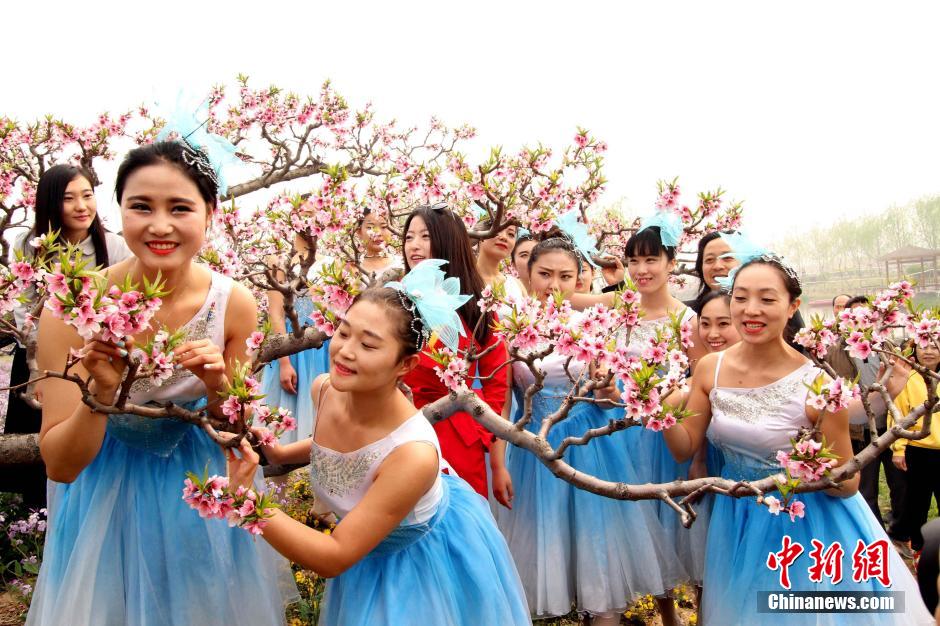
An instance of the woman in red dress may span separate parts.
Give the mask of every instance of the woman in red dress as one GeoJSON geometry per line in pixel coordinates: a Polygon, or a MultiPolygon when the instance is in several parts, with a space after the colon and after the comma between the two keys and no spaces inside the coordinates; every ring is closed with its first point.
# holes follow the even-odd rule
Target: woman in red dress
{"type": "MultiPolygon", "coordinates": [[[[509,359],[506,347],[491,330],[493,320],[489,313],[482,313],[477,305],[485,285],[477,271],[469,237],[462,220],[442,204],[415,208],[404,224],[403,258],[406,272],[428,258],[446,260],[448,264],[442,267],[448,277],[456,277],[460,282],[460,292],[473,297],[458,310],[464,324],[465,336],[460,337],[459,349],[463,354],[472,344],[478,354],[495,344],[499,344],[471,365],[471,374],[485,379],[473,390],[496,412],[502,415],[508,391],[508,368],[498,369],[509,359]]],[[[490,460],[496,498],[507,506],[511,488],[504,462],[504,442],[497,439],[466,412],[458,412],[434,425],[444,458],[464,480],[483,496],[487,497],[485,455],[492,445],[490,460]]],[[[434,370],[436,363],[429,357],[427,346],[420,356],[420,364],[403,379],[412,391],[415,406],[419,408],[449,394],[434,370]]]]}

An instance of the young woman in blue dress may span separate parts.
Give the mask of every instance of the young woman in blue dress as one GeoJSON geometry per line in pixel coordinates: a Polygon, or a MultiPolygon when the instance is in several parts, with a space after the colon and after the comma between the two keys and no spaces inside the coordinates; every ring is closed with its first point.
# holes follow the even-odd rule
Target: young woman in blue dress
{"type": "MultiPolygon", "coordinates": [[[[418,364],[420,351],[432,330],[443,337],[443,328],[427,326],[422,308],[436,299],[431,281],[419,285],[415,282],[439,272],[428,259],[395,287],[372,288],[360,293],[339,325],[330,345],[331,373],[316,380],[312,387],[315,409],[313,436],[291,444],[263,447],[264,455],[273,463],[311,462],[311,485],[317,497],[341,519],[331,535],[320,533],[277,511],[262,535],[278,552],[329,579],[320,625],[365,626],[375,624],[517,625],[530,623],[525,598],[513,560],[484,500],[463,480],[447,470],[434,428],[398,387],[403,377],[418,364]]],[[[239,456],[230,452],[229,474],[233,485],[248,485],[257,468],[258,456],[244,441],[239,456]]],[[[454,340],[462,323],[452,307],[454,340]]]]}
{"type": "MultiPolygon", "coordinates": [[[[49,523],[42,566],[26,623],[83,625],[268,624],[284,622],[284,601],[292,596],[287,562],[239,529],[193,515],[180,497],[181,478],[188,471],[224,472],[225,456],[213,440],[200,427],[179,421],[97,413],[82,402],[78,386],[69,381],[51,377],[39,383],[43,399],[40,447],[50,480],[49,523]],[[280,582],[285,581],[286,597],[280,593],[280,582]]],[[[44,310],[40,323],[38,361],[40,369],[60,370],[72,349],[86,354],[70,372],[87,380],[90,392],[105,405],[113,402],[127,368],[128,350],[147,341],[161,326],[184,331],[186,340],[174,350],[178,369],[158,387],[145,378],[133,384],[129,400],[136,404],[170,401],[191,408],[216,398],[237,359],[246,360],[246,340],[256,326],[256,304],[247,289],[195,262],[217,201],[218,184],[205,154],[185,142],[161,141],[130,151],[117,171],[116,196],[121,208],[124,236],[134,256],[107,269],[108,283],[156,281],[159,274],[168,292],[151,323],[151,328],[118,344],[93,339],[83,340],[74,329],[44,310]]]]}
{"type": "MultiPolygon", "coordinates": [[[[750,498],[716,497],[708,528],[702,609],[704,623],[867,624],[933,624],[923,604],[915,581],[861,496],[857,495],[858,475],[830,490],[794,495],[805,508],[805,518],[792,519],[788,514],[773,514],[750,498]],[[903,592],[904,613],[760,613],[760,591],[903,592]],[[843,551],[839,556],[841,581],[833,569],[827,575],[813,576],[809,554],[815,539],[827,550],[837,542],[843,551]],[[800,544],[806,553],[788,569],[790,587],[781,586],[781,568],[771,555],[782,554],[787,542],[800,544]],[[853,579],[860,542],[864,549],[858,559],[875,558],[880,547],[883,551],[880,567],[884,578],[862,576],[853,579]]],[[[678,462],[689,459],[707,438],[724,454],[722,476],[735,480],[756,480],[782,471],[775,457],[778,450],[790,450],[799,430],[811,428],[821,419],[820,434],[842,463],[852,457],[848,410],[824,414],[807,404],[807,386],[821,373],[811,362],[785,342],[786,324],[799,306],[800,284],[795,272],[775,255],[766,254],[744,263],[733,276],[731,318],[743,340],[726,350],[703,356],[696,369],[686,407],[693,414],[661,434],[678,462]]]]}

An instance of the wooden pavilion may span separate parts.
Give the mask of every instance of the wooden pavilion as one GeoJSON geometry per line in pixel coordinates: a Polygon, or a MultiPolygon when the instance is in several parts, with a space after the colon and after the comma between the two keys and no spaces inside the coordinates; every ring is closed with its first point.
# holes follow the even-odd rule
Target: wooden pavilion
{"type": "Polygon", "coordinates": [[[937,289],[940,285],[940,272],[938,272],[938,259],[940,259],[940,250],[913,246],[905,246],[878,258],[884,263],[886,281],[890,283],[894,280],[898,280],[906,276],[916,279],[918,289],[937,289]],[[920,272],[905,272],[905,266],[918,263],[920,267],[920,272]],[[895,270],[892,278],[892,264],[895,270]]]}

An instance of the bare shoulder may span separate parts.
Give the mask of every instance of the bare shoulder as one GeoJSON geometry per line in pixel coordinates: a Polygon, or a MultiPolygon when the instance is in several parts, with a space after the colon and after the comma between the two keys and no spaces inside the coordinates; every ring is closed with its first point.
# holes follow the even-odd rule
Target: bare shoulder
{"type": "Polygon", "coordinates": [[[329,375],[328,373],[324,373],[317,376],[314,380],[311,386],[311,398],[313,402],[314,410],[318,409],[319,400],[321,395],[321,391],[324,385],[328,383],[329,375]]]}
{"type": "Polygon", "coordinates": [[[249,334],[257,328],[257,303],[253,295],[245,286],[233,281],[231,292],[229,296],[225,317],[227,332],[231,334],[249,334]]]}
{"type": "Polygon", "coordinates": [[[233,284],[231,293],[229,299],[229,307],[237,313],[244,314],[257,311],[257,303],[253,295],[248,288],[236,281],[233,284]]]}
{"type": "Polygon", "coordinates": [[[710,391],[714,384],[715,374],[719,359],[719,353],[714,352],[706,354],[698,361],[694,377],[698,382],[706,391],[710,391]]]}

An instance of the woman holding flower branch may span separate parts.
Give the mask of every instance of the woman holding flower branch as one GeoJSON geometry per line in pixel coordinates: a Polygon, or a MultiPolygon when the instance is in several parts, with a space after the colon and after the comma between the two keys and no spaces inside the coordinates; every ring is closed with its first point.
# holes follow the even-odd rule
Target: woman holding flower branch
{"type": "MultiPolygon", "coordinates": [[[[443,261],[428,258],[400,281],[361,292],[339,323],[330,345],[331,374],[318,378],[312,387],[315,411],[313,437],[286,445],[264,445],[263,452],[272,463],[310,463],[311,485],[317,497],[341,519],[331,535],[308,527],[277,510],[266,522],[262,537],[285,556],[329,579],[320,620],[321,626],[369,626],[376,624],[520,625],[530,623],[524,595],[513,560],[486,504],[464,480],[448,473],[435,430],[399,388],[400,380],[419,364],[421,350],[433,334],[453,351],[464,326],[456,310],[470,298],[458,294],[458,282],[438,269],[443,261]]],[[[229,482],[238,490],[249,486],[257,468],[258,456],[243,440],[239,454],[229,450],[229,482]]]]}
{"type": "Polygon", "coordinates": [[[283,601],[278,588],[277,555],[239,530],[191,515],[179,495],[179,482],[188,469],[223,470],[224,456],[210,436],[195,425],[179,421],[95,411],[82,401],[82,386],[93,401],[105,407],[169,402],[192,409],[208,401],[212,415],[225,417],[216,395],[226,387],[236,359],[246,359],[246,341],[256,324],[255,302],[245,288],[192,262],[202,244],[219,191],[218,167],[207,157],[208,144],[192,138],[159,142],[131,151],[118,170],[116,188],[126,240],[135,256],[114,266],[102,277],[65,260],[47,280],[50,297],[40,323],[39,369],[65,373],[40,382],[44,402],[40,448],[50,476],[50,519],[45,554],[29,616],[29,624],[148,624],[195,623],[266,624],[283,620],[283,601]]]}
{"type": "Polygon", "coordinates": [[[747,259],[729,275],[732,320],[743,340],[724,351],[705,356],[696,369],[686,407],[689,414],[679,423],[661,432],[676,461],[688,460],[707,438],[724,454],[723,476],[735,480],[757,480],[784,470],[788,482],[780,485],[780,494],[761,498],[771,513],[757,511],[749,499],[724,497],[715,499],[708,530],[702,608],[704,623],[907,624],[934,623],[921,602],[916,583],[861,496],[857,494],[858,474],[823,492],[797,493],[792,489],[802,481],[815,481],[852,457],[847,406],[859,394],[841,379],[829,380],[813,363],[787,344],[784,336],[787,321],[798,307],[801,287],[795,272],[776,255],[765,253],[747,259]],[[904,591],[905,613],[796,613],[758,614],[758,591],[904,591]],[[860,563],[874,562],[879,555],[882,559],[879,571],[855,567],[860,563]],[[828,564],[814,571],[810,561],[828,564]],[[790,563],[806,550],[805,560],[790,563]]]}

